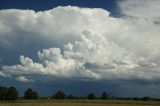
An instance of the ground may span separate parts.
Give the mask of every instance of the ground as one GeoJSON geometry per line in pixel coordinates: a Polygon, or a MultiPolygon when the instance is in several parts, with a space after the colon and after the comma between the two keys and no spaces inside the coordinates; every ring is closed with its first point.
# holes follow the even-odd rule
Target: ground
{"type": "Polygon", "coordinates": [[[115,100],[19,100],[11,102],[6,101],[0,102],[0,106],[160,106],[160,102],[156,101],[131,101],[127,100],[129,101],[115,100]]]}

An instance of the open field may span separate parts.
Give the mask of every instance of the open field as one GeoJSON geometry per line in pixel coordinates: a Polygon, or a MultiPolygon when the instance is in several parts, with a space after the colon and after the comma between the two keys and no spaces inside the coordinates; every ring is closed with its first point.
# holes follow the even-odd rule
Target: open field
{"type": "Polygon", "coordinates": [[[107,101],[101,100],[16,100],[18,101],[11,102],[3,101],[5,102],[0,102],[0,106],[160,106],[160,102],[156,101],[134,101],[112,100],[105,100],[107,101]]]}

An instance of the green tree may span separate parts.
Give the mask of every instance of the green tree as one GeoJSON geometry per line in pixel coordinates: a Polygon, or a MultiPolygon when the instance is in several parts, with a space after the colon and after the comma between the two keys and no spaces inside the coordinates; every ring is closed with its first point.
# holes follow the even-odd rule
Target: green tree
{"type": "Polygon", "coordinates": [[[94,93],[91,93],[87,95],[87,99],[93,100],[97,98],[96,97],[94,93]]]}
{"type": "Polygon", "coordinates": [[[25,91],[24,96],[24,98],[27,99],[37,99],[38,98],[38,94],[35,90],[34,92],[31,88],[29,88],[25,91]]]}
{"type": "Polygon", "coordinates": [[[77,98],[72,95],[68,95],[67,98],[68,99],[74,99],[77,98]]]}
{"type": "Polygon", "coordinates": [[[107,100],[108,98],[108,94],[105,92],[103,92],[101,96],[102,101],[103,100],[107,100]]]}
{"type": "Polygon", "coordinates": [[[8,89],[9,88],[5,87],[0,86],[0,100],[6,100],[6,98],[8,93],[8,89]]]}
{"type": "Polygon", "coordinates": [[[142,100],[147,101],[151,100],[151,98],[149,97],[143,97],[142,100]]]}
{"type": "Polygon", "coordinates": [[[14,87],[6,88],[8,87],[2,87],[1,85],[0,90],[0,100],[16,100],[17,99],[19,94],[16,88],[14,87]]]}
{"type": "Polygon", "coordinates": [[[6,98],[8,100],[16,100],[17,99],[19,94],[16,88],[15,87],[12,87],[8,88],[8,90],[6,98]]]}
{"type": "Polygon", "coordinates": [[[54,99],[65,99],[66,96],[64,92],[62,91],[58,91],[51,97],[54,99]]]}

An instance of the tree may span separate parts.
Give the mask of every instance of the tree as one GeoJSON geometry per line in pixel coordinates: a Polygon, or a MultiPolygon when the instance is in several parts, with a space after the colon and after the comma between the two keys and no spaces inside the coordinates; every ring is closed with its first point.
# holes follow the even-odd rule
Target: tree
{"type": "Polygon", "coordinates": [[[105,92],[103,92],[101,96],[102,101],[103,100],[107,100],[108,98],[108,94],[105,92]]]}
{"type": "Polygon", "coordinates": [[[6,100],[6,98],[8,93],[8,89],[9,88],[5,87],[0,86],[0,100],[6,100]]]}
{"type": "Polygon", "coordinates": [[[62,91],[56,91],[58,92],[51,97],[54,99],[65,99],[66,96],[64,92],[62,91]]]}
{"type": "Polygon", "coordinates": [[[16,100],[17,99],[19,94],[16,88],[15,87],[12,87],[8,88],[8,91],[6,97],[7,100],[16,100]]]}
{"type": "Polygon", "coordinates": [[[0,87],[0,100],[16,100],[18,98],[18,94],[19,94],[16,88],[14,87],[6,88],[8,87],[0,87]]]}
{"type": "Polygon", "coordinates": [[[151,98],[149,97],[143,97],[142,100],[147,101],[151,100],[151,98]]]}
{"type": "Polygon", "coordinates": [[[87,99],[92,99],[90,100],[96,99],[96,97],[94,93],[91,93],[87,95],[87,99]]]}
{"type": "Polygon", "coordinates": [[[38,94],[35,90],[34,92],[31,88],[29,88],[25,91],[24,96],[24,98],[27,99],[37,99],[38,98],[38,94]]]}
{"type": "Polygon", "coordinates": [[[68,99],[74,99],[77,98],[72,95],[68,95],[67,98],[68,99]]]}

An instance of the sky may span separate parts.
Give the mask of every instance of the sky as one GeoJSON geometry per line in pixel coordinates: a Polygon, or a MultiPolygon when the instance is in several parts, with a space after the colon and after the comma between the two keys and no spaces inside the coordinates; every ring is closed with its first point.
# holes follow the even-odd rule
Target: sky
{"type": "Polygon", "coordinates": [[[62,90],[68,94],[71,94],[79,96],[85,96],[87,93],[94,92],[99,95],[104,91],[110,92],[113,96],[132,97],[142,97],[147,96],[159,98],[160,94],[159,90],[160,88],[160,38],[159,34],[160,28],[160,13],[159,15],[160,7],[160,0],[31,0],[22,1],[16,0],[1,0],[0,3],[0,86],[16,86],[22,95],[25,90],[30,87],[39,92],[40,95],[45,96],[49,96],[58,90],[62,90]]]}

